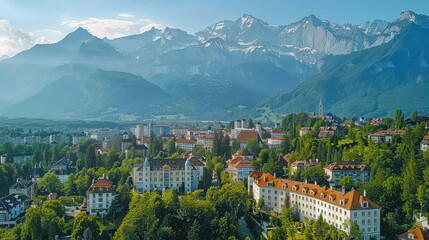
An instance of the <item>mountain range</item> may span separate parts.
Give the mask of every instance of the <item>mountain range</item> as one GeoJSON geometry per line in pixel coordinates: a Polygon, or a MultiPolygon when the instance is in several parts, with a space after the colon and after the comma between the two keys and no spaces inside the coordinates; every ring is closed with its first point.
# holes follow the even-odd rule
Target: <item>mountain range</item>
{"type": "Polygon", "coordinates": [[[416,110],[427,113],[429,108],[425,103],[428,86],[428,48],[429,17],[406,11],[396,20],[392,22],[376,20],[356,25],[346,24],[340,25],[323,20],[311,15],[289,25],[270,25],[262,20],[247,14],[234,21],[227,20],[216,23],[192,35],[180,29],[154,27],[140,34],[110,40],[97,38],[81,27],[57,43],[38,45],[11,58],[0,61],[0,82],[4,90],[0,98],[0,113],[5,116],[20,117],[67,118],[122,120],[127,117],[134,119],[150,118],[155,116],[182,114],[193,119],[230,119],[236,117],[260,117],[260,108],[268,108],[280,114],[299,111],[314,112],[320,98],[324,101],[326,110],[341,116],[392,116],[394,109],[400,106],[406,113],[416,110]]]}

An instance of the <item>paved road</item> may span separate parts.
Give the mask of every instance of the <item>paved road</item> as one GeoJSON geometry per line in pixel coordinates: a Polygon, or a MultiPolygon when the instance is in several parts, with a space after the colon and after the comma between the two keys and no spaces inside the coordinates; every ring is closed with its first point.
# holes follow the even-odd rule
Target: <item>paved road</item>
{"type": "Polygon", "coordinates": [[[252,233],[248,227],[244,219],[244,217],[241,217],[239,220],[240,223],[245,233],[251,240],[255,240],[255,239],[252,233]]]}

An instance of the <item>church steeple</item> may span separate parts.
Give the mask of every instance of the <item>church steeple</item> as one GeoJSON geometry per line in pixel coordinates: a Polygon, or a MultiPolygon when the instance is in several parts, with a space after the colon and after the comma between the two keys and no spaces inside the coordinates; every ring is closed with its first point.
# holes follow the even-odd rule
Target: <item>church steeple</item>
{"type": "Polygon", "coordinates": [[[324,115],[323,104],[321,99],[320,97],[319,106],[319,116],[323,116],[324,115]]]}

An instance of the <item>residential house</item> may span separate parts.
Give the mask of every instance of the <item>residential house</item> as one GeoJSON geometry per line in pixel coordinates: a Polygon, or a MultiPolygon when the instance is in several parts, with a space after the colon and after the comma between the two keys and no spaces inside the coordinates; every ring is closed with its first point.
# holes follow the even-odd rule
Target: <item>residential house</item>
{"type": "Polygon", "coordinates": [[[176,139],[183,139],[187,134],[188,129],[180,127],[175,127],[172,132],[176,139]]]}
{"type": "Polygon", "coordinates": [[[253,156],[245,149],[241,149],[235,153],[230,160],[227,161],[228,167],[227,165],[227,170],[226,170],[228,174],[232,175],[233,180],[241,180],[246,179],[248,175],[254,171],[255,171],[255,169],[251,164],[252,159],[253,161],[253,156]]]}
{"type": "Polygon", "coordinates": [[[196,144],[196,141],[192,140],[184,139],[180,139],[175,142],[175,146],[183,150],[184,151],[191,151],[195,148],[196,144]]]}
{"type": "Polygon", "coordinates": [[[371,177],[371,168],[357,161],[339,161],[330,164],[324,168],[325,173],[329,176],[328,180],[331,184],[335,186],[340,186],[339,181],[345,176],[349,176],[352,180],[352,185],[357,180],[361,181],[366,182],[370,181],[371,177]]]}
{"type": "Polygon", "coordinates": [[[31,180],[27,180],[18,178],[16,183],[9,187],[9,194],[15,194],[25,196],[31,200],[33,199],[34,193],[34,189],[35,185],[31,180]]]}
{"type": "Polygon", "coordinates": [[[401,136],[405,134],[405,130],[383,130],[369,135],[368,138],[374,141],[374,143],[379,143],[390,142],[393,138],[395,136],[401,136]]]}
{"type": "Polygon", "coordinates": [[[286,132],[280,129],[274,129],[272,132],[271,137],[274,138],[278,137],[282,137],[287,134],[286,133],[286,132]]]}
{"type": "Polygon", "coordinates": [[[105,155],[109,153],[110,149],[111,148],[100,148],[96,150],[96,154],[97,153],[101,155],[105,155]]]}
{"type": "Polygon", "coordinates": [[[213,135],[202,135],[197,138],[197,146],[200,146],[211,151],[213,147],[213,143],[214,137],[213,135]]]}
{"type": "Polygon", "coordinates": [[[346,224],[349,220],[358,225],[362,233],[362,239],[369,240],[371,239],[380,240],[380,211],[381,207],[366,197],[366,190],[362,196],[355,189],[347,193],[343,187],[342,191],[338,191],[328,187],[323,187],[318,185],[275,178],[270,173],[251,173],[248,178],[248,190],[252,190],[254,199],[258,202],[260,198],[264,199],[263,211],[273,211],[281,213],[286,197],[290,198],[289,202],[293,212],[296,212],[301,222],[308,220],[317,220],[319,216],[323,216],[324,221],[340,230],[350,233],[350,225],[346,224]]]}
{"type": "Polygon", "coordinates": [[[22,222],[25,218],[24,219],[26,205],[25,202],[26,197],[15,194],[11,194],[0,199],[0,227],[5,227],[10,228],[15,227],[18,223],[22,222]]]}
{"type": "Polygon", "coordinates": [[[420,145],[420,150],[423,151],[427,151],[429,147],[429,136],[424,136],[424,137],[421,142],[420,145]]]}
{"type": "Polygon", "coordinates": [[[104,175],[96,180],[93,180],[92,184],[89,188],[86,193],[87,197],[87,212],[91,215],[106,215],[111,205],[115,198],[115,187],[111,181],[104,175]]]}
{"type": "MultiPolygon", "coordinates": [[[[148,155],[148,147],[147,149],[146,145],[141,144],[143,145],[138,144],[140,145],[136,145],[134,149],[134,157],[141,157],[146,158],[148,155]]],[[[128,155],[131,151],[131,146],[132,145],[128,146],[125,152],[127,159],[128,157],[128,155]]]]}
{"type": "Polygon", "coordinates": [[[279,148],[281,148],[282,145],[284,141],[284,137],[272,137],[274,138],[269,138],[267,142],[267,144],[270,150],[275,150],[279,148]]]}
{"type": "Polygon", "coordinates": [[[299,135],[301,136],[305,135],[308,131],[313,130],[312,127],[302,127],[300,130],[299,135]]]}
{"type": "Polygon", "coordinates": [[[259,143],[263,142],[260,136],[256,130],[242,130],[238,136],[237,139],[240,143],[240,146],[241,148],[246,147],[247,143],[249,139],[254,139],[259,143]]]}
{"type": "Polygon", "coordinates": [[[90,138],[90,136],[86,136],[88,135],[83,131],[78,131],[74,132],[72,139],[72,143],[75,144],[77,144],[77,142],[82,141],[83,141],[90,138]]]}
{"type": "Polygon", "coordinates": [[[54,174],[58,176],[61,182],[64,183],[66,182],[70,173],[69,168],[70,164],[71,166],[71,162],[70,160],[66,158],[63,158],[61,159],[52,165],[52,167],[49,172],[53,172],[54,174]]]}
{"type": "Polygon", "coordinates": [[[429,240],[429,230],[425,230],[421,228],[416,228],[400,235],[398,237],[399,240],[429,240]]]}
{"type": "Polygon", "coordinates": [[[175,135],[171,134],[165,134],[160,136],[163,140],[164,142],[168,142],[168,140],[173,139],[171,140],[175,140],[175,135]]]}
{"type": "Polygon", "coordinates": [[[298,169],[302,169],[304,170],[310,167],[315,166],[318,164],[318,159],[315,160],[317,161],[313,161],[311,158],[310,160],[306,161],[308,160],[300,161],[296,161],[289,165],[292,167],[292,173],[296,172],[298,169]]]}
{"type": "Polygon", "coordinates": [[[187,159],[146,159],[144,163],[139,163],[134,165],[133,174],[133,183],[138,193],[149,192],[155,190],[162,190],[163,192],[168,189],[172,189],[176,191],[180,191],[184,193],[197,190],[198,188],[198,183],[202,180],[204,165],[201,161],[194,157],[191,156],[187,159]]]}
{"type": "Polygon", "coordinates": [[[327,138],[327,137],[335,135],[337,131],[337,126],[321,126],[319,129],[318,139],[319,138],[327,138]]]}
{"type": "Polygon", "coordinates": [[[372,120],[371,118],[370,124],[373,125],[379,125],[383,124],[384,118],[373,118],[372,120]]]}

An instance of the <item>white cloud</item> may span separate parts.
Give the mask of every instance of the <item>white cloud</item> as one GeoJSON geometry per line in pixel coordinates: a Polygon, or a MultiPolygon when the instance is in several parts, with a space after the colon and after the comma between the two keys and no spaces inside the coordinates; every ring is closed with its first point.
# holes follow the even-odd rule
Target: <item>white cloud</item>
{"type": "Polygon", "coordinates": [[[36,40],[31,33],[27,33],[19,29],[13,28],[8,20],[0,20],[0,56],[4,55],[13,56],[22,51],[30,48],[34,46],[36,40]]]}
{"type": "Polygon", "coordinates": [[[74,29],[80,27],[87,29],[90,33],[100,38],[105,38],[112,39],[121,37],[126,36],[132,34],[138,33],[139,26],[150,24],[150,20],[146,20],[140,21],[142,20],[134,21],[129,20],[109,19],[104,19],[91,17],[91,18],[84,20],[79,21],[75,20],[71,20],[62,22],[61,25],[64,25],[74,29]]]}
{"type": "Polygon", "coordinates": [[[81,27],[86,29],[92,34],[100,38],[105,38],[112,39],[130,35],[135,34],[142,33],[149,30],[153,27],[160,29],[164,29],[165,27],[148,19],[135,19],[137,20],[129,19],[126,20],[122,19],[114,19],[98,18],[93,17],[83,20],[70,20],[64,21],[60,24],[74,29],[81,27]]]}
{"type": "Polygon", "coordinates": [[[131,14],[125,13],[119,13],[118,15],[119,17],[128,18],[134,18],[135,16],[131,14]]]}

